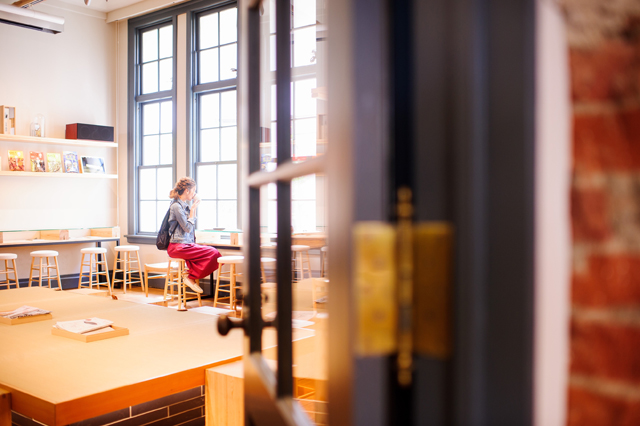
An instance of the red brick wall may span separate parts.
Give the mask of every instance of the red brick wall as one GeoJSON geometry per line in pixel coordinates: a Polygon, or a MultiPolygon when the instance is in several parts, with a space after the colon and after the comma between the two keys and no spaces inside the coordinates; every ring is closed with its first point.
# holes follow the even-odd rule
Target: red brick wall
{"type": "Polygon", "coordinates": [[[568,394],[568,426],[604,425],[640,425],[640,20],[639,1],[586,0],[579,2],[565,0],[569,41],[570,78],[573,107],[573,174],[571,194],[571,210],[573,249],[570,337],[570,374],[568,394]]]}

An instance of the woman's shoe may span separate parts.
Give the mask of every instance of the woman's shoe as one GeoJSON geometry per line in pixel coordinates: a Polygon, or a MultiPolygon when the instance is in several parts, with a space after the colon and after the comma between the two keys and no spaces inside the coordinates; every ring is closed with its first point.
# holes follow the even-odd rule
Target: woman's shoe
{"type": "Polygon", "coordinates": [[[184,283],[192,290],[196,292],[197,293],[203,293],[203,289],[193,280],[187,276],[183,276],[184,283]]]}

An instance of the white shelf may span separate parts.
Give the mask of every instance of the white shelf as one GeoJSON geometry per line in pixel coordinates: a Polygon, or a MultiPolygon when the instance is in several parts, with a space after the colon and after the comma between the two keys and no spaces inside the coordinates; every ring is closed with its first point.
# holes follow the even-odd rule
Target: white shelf
{"type": "Polygon", "coordinates": [[[85,146],[94,147],[117,148],[117,142],[109,142],[86,140],[60,139],[61,138],[45,138],[26,136],[0,134],[0,141],[5,141],[23,143],[28,143],[49,144],[71,146],[85,146]]]}
{"type": "Polygon", "coordinates": [[[38,172],[4,171],[0,171],[0,176],[27,177],[43,177],[66,178],[75,178],[110,179],[117,179],[117,174],[109,174],[87,173],[62,173],[42,172],[38,172]]]}

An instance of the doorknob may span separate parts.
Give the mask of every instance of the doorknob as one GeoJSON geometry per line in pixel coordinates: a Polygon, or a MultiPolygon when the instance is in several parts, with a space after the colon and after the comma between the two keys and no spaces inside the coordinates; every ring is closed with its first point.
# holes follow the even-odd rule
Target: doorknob
{"type": "MultiPolygon", "coordinates": [[[[235,318],[231,318],[225,315],[221,315],[218,319],[217,325],[218,331],[222,336],[226,336],[233,328],[242,328],[246,331],[246,318],[241,319],[235,318]]],[[[276,327],[276,322],[277,316],[273,320],[263,321],[263,328],[268,327],[276,327]]]]}

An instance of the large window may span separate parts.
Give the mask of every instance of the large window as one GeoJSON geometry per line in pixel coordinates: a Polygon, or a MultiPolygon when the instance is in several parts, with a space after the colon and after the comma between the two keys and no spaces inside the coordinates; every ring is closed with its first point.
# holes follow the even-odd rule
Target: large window
{"type": "Polygon", "coordinates": [[[152,242],[170,203],[169,193],[178,177],[191,176],[198,182],[198,191],[203,201],[199,210],[197,227],[201,229],[215,227],[238,228],[238,153],[236,108],[237,86],[237,9],[233,3],[209,0],[194,1],[129,21],[129,239],[135,242],[152,242]],[[178,134],[178,122],[186,124],[178,134]],[[176,76],[185,75],[181,82],[176,76]]]}

